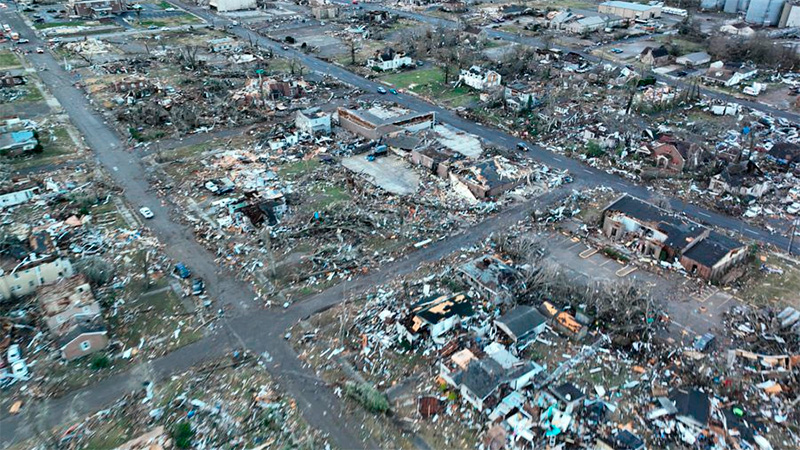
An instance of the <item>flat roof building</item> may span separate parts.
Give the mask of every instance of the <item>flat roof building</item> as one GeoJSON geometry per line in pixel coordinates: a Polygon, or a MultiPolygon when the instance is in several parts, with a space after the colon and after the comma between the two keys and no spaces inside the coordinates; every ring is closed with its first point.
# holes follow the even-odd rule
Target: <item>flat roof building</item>
{"type": "Polygon", "coordinates": [[[598,8],[598,12],[606,14],[614,14],[627,19],[638,19],[645,20],[653,18],[660,18],[662,10],[660,6],[653,6],[637,3],[618,1],[615,0],[601,3],[598,8]]]}

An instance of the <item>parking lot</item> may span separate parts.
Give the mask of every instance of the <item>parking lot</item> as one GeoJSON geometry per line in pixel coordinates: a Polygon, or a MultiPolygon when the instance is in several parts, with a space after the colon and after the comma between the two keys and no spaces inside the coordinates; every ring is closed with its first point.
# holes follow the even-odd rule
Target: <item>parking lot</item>
{"type": "Polygon", "coordinates": [[[671,318],[674,326],[673,336],[683,335],[687,340],[697,335],[712,331],[721,325],[723,313],[740,300],[733,296],[712,286],[704,286],[700,291],[693,280],[673,272],[666,272],[661,276],[608,257],[596,249],[587,245],[579,239],[561,234],[553,233],[546,236],[545,240],[549,254],[549,259],[580,277],[585,279],[615,282],[628,277],[652,288],[654,297],[663,301],[665,309],[671,318]]]}

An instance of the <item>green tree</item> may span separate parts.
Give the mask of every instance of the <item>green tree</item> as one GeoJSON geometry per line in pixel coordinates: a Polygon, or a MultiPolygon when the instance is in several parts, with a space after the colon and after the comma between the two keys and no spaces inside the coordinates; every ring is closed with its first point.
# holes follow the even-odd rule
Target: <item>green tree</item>
{"type": "Polygon", "coordinates": [[[176,448],[185,449],[191,448],[192,439],[195,433],[192,429],[190,423],[183,421],[176,424],[172,432],[172,437],[175,443],[176,448]]]}

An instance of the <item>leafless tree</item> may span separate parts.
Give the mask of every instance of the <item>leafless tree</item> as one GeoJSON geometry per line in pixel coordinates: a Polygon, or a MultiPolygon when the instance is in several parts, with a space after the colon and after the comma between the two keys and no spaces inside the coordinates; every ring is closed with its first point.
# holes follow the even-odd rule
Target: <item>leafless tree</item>
{"type": "Polygon", "coordinates": [[[671,205],[669,199],[664,195],[657,192],[650,196],[649,202],[658,207],[667,211],[671,210],[671,205]]]}
{"type": "Polygon", "coordinates": [[[356,65],[356,55],[357,51],[361,49],[360,41],[359,41],[353,37],[346,39],[345,44],[346,44],[350,54],[350,65],[356,65]]]}

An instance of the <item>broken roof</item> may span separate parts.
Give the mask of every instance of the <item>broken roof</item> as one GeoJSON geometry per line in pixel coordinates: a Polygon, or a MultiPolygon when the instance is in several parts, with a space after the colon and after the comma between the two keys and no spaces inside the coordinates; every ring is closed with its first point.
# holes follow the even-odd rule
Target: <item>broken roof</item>
{"type": "Polygon", "coordinates": [[[677,410],[677,415],[689,418],[698,423],[704,426],[708,422],[710,406],[710,402],[708,395],[696,389],[692,389],[689,391],[677,390],[673,390],[670,394],[669,398],[674,402],[677,410]]]}
{"type": "Polygon", "coordinates": [[[669,56],[669,53],[663,45],[659,47],[646,47],[642,50],[641,55],[643,56],[649,53],[653,58],[657,58],[669,56]]]}
{"type": "Polygon", "coordinates": [[[683,253],[684,256],[707,266],[712,267],[731,251],[745,246],[740,242],[712,230],[707,238],[703,239],[683,253]]]}
{"type": "Polygon", "coordinates": [[[618,1],[614,0],[601,3],[601,6],[605,6],[619,8],[629,9],[642,12],[651,10],[656,7],[638,3],[634,3],[622,1],[618,1]]]}
{"type": "Polygon", "coordinates": [[[71,331],[59,339],[57,343],[58,347],[62,349],[79,337],[86,334],[107,334],[107,331],[104,325],[100,319],[96,319],[89,321],[82,321],[71,331]]]}
{"type": "Polygon", "coordinates": [[[569,382],[567,382],[557,387],[550,389],[553,394],[560,400],[564,402],[569,403],[579,400],[585,397],[585,394],[581,391],[573,384],[569,382]]]}
{"type": "Polygon", "coordinates": [[[474,311],[471,300],[464,294],[454,294],[452,295],[444,294],[431,296],[424,299],[415,304],[410,308],[417,318],[418,317],[428,323],[433,324],[439,323],[440,321],[454,316],[465,317],[469,317],[473,315],[474,311]]]}
{"type": "Polygon", "coordinates": [[[510,289],[516,281],[516,271],[511,267],[495,256],[491,255],[485,255],[474,259],[460,266],[459,271],[466,275],[483,287],[493,292],[497,292],[501,289],[510,289]]]}
{"type": "Polygon", "coordinates": [[[625,194],[608,206],[604,211],[616,211],[643,221],[654,223],[672,221],[672,215],[666,211],[650,203],[634,197],[625,194]]]}

